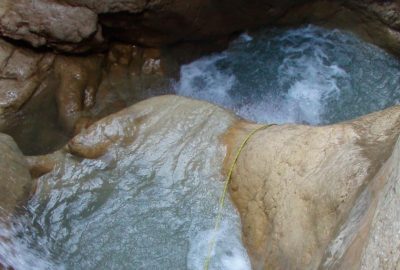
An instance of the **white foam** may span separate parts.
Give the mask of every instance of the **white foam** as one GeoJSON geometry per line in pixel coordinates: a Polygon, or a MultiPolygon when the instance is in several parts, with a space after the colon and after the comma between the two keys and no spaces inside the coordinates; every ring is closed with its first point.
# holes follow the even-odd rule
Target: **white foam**
{"type": "Polygon", "coordinates": [[[396,103],[400,98],[400,89],[398,76],[400,68],[399,62],[393,59],[378,48],[371,46],[344,32],[337,30],[328,30],[313,26],[284,31],[261,32],[250,37],[245,33],[232,43],[227,51],[199,59],[181,67],[181,77],[174,87],[177,94],[207,100],[232,110],[244,118],[258,122],[324,124],[349,119],[396,103]],[[378,68],[370,68],[372,60],[378,68]],[[362,61],[357,65],[351,61],[362,61]]]}
{"type": "Polygon", "coordinates": [[[223,222],[218,232],[216,234],[213,229],[200,232],[193,238],[190,241],[190,247],[188,255],[188,269],[193,270],[203,270],[208,256],[210,244],[213,237],[216,240],[214,248],[211,253],[209,268],[211,270],[250,270],[251,266],[249,258],[246,251],[243,247],[240,237],[237,233],[237,229],[234,224],[228,224],[227,222],[223,222]]]}
{"type": "Polygon", "coordinates": [[[251,37],[247,32],[245,32],[241,34],[238,39],[241,41],[248,42],[252,41],[253,39],[252,35],[251,37]]]}
{"type": "Polygon", "coordinates": [[[65,268],[59,265],[55,265],[51,260],[47,258],[47,254],[41,254],[29,245],[25,240],[18,237],[18,234],[20,229],[18,225],[14,224],[7,227],[3,225],[0,226],[0,265],[3,265],[7,270],[7,267],[11,267],[16,270],[47,270],[45,269],[54,270],[60,270],[65,268]]]}
{"type": "Polygon", "coordinates": [[[229,91],[235,83],[235,76],[232,74],[227,74],[219,70],[216,64],[218,61],[226,57],[226,55],[222,54],[211,57],[202,58],[192,63],[181,67],[181,79],[175,86],[175,91],[184,96],[189,96],[228,106],[232,102],[229,91]],[[210,95],[210,89],[212,89],[212,95],[210,95]]]}

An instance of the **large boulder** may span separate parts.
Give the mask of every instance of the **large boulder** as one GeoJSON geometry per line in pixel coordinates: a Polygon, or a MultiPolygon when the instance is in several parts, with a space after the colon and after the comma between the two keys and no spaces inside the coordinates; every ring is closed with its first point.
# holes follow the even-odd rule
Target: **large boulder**
{"type": "MultiPolygon", "coordinates": [[[[352,247],[355,233],[364,230],[358,219],[364,218],[365,211],[374,200],[381,200],[382,210],[376,210],[373,226],[376,231],[367,235],[368,245],[382,245],[380,259],[372,259],[364,255],[363,262],[364,269],[384,269],[385,259],[391,257],[386,265],[393,265],[397,255],[391,255],[398,246],[385,242],[390,238],[398,237],[396,229],[384,231],[384,226],[400,219],[389,198],[377,188],[374,195],[366,194],[366,186],[387,185],[392,186],[398,184],[399,179],[397,175],[399,166],[396,152],[389,165],[382,166],[390,156],[400,132],[400,105],[389,109],[362,117],[356,120],[328,126],[316,127],[297,125],[273,126],[254,135],[242,152],[237,162],[230,187],[231,195],[241,214],[243,226],[243,238],[251,255],[254,269],[358,269],[361,262],[360,252],[366,245],[366,239],[356,247],[352,247]],[[353,257],[344,267],[334,268],[343,261],[346,254],[353,257]],[[376,176],[380,168],[385,168],[387,176],[376,176]],[[374,268],[367,260],[372,260],[378,267],[374,268]],[[378,235],[385,236],[381,240],[378,235]],[[376,185],[376,181],[383,182],[376,185]]],[[[245,135],[258,126],[245,122],[238,122],[225,137],[231,153],[235,152],[245,135]]],[[[387,187],[386,193],[396,192],[387,187]]],[[[230,165],[232,154],[225,164],[230,165]]],[[[368,249],[364,252],[372,254],[368,249]]],[[[379,250],[374,246],[373,251],[379,250]]]]}
{"type": "Polygon", "coordinates": [[[94,46],[99,46],[102,42],[101,28],[99,28],[97,21],[97,14],[87,8],[83,7],[68,6],[52,0],[37,0],[33,1],[27,0],[3,0],[0,5],[0,31],[2,35],[13,39],[26,41],[36,47],[47,45],[55,47],[65,51],[84,51],[94,46]]]}

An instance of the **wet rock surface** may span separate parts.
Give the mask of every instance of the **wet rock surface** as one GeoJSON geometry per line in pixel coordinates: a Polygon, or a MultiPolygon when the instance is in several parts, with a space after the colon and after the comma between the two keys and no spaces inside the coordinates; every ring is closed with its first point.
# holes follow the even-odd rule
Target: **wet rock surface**
{"type": "MultiPolygon", "coordinates": [[[[395,266],[397,255],[392,255],[398,244],[387,243],[388,236],[398,237],[393,230],[385,231],[387,237],[376,237],[383,234],[383,227],[391,221],[399,220],[399,216],[394,210],[390,211],[395,190],[391,187],[399,181],[398,172],[397,149],[386,164],[382,166],[391,155],[400,131],[400,106],[395,107],[351,121],[329,126],[315,127],[296,125],[274,126],[255,134],[241,154],[234,171],[230,188],[232,197],[241,213],[244,239],[252,258],[253,268],[260,269],[359,269],[362,261],[363,269],[384,269],[385,265],[395,266]],[[369,209],[373,228],[369,233],[361,219],[367,219],[367,210],[376,200],[380,201],[381,209],[369,209]],[[359,240],[353,235],[366,230],[363,241],[353,244],[359,240]],[[370,195],[369,186],[378,186],[386,188],[376,188],[370,195]],[[373,259],[372,253],[380,254],[378,259],[373,259]],[[345,256],[352,256],[347,262],[345,256]],[[366,260],[374,261],[366,264],[366,260]],[[361,252],[367,245],[362,256],[361,252]]],[[[225,138],[233,153],[245,135],[257,126],[239,121],[225,138]]],[[[225,164],[231,164],[229,158],[225,164]]]]}
{"type": "MultiPolygon", "coordinates": [[[[243,150],[236,164],[230,186],[230,194],[241,215],[243,230],[243,240],[248,250],[254,269],[396,269],[398,262],[397,224],[400,217],[397,208],[397,187],[399,181],[398,138],[400,131],[400,106],[394,107],[350,121],[328,126],[318,127],[299,125],[289,125],[273,126],[254,135],[243,150]]],[[[174,126],[155,125],[153,120],[175,115],[185,119],[193,119],[195,126],[198,110],[208,108],[210,116],[225,115],[216,106],[180,97],[166,96],[147,100],[97,122],[71,140],[65,149],[50,156],[31,158],[30,163],[35,170],[46,179],[62,179],[62,172],[69,173],[72,167],[66,167],[60,171],[61,164],[84,164],[81,159],[93,159],[103,162],[110,161],[110,155],[115,155],[115,149],[139,145],[140,138],[163,132],[182,131],[191,143],[193,155],[197,156],[196,140],[190,136],[198,136],[197,128],[174,126]]],[[[225,173],[238,146],[249,132],[259,126],[230,116],[230,128],[224,135],[219,137],[219,142],[228,146],[228,152],[225,162],[225,173]]],[[[186,145],[186,139],[177,144],[186,145]]],[[[165,140],[173,139],[166,135],[165,140]]]]}
{"type": "MultiPolygon", "coordinates": [[[[0,215],[7,216],[25,202],[33,188],[31,177],[63,178],[62,172],[53,170],[66,164],[79,167],[80,160],[92,160],[106,164],[117,163],[118,158],[109,158],[115,149],[138,144],[138,134],[144,137],[161,132],[155,119],[167,119],[179,103],[183,106],[180,117],[190,115],[199,106],[208,107],[203,113],[221,113],[227,122],[234,121],[235,117],[213,106],[174,97],[162,97],[132,107],[120,113],[109,115],[150,96],[164,94],[169,84],[168,77],[175,76],[180,64],[164,55],[164,49],[137,46],[161,47],[183,41],[202,41],[221,38],[224,44],[234,32],[263,25],[294,25],[313,22],[324,26],[348,29],[400,56],[400,1],[302,1],[294,3],[290,1],[205,1],[149,1],[5,0],[0,2],[0,35],[13,41],[0,40],[0,131],[12,135],[25,154],[43,154],[59,149],[69,141],[66,147],[50,155],[25,159],[11,138],[0,133],[0,186],[5,195],[0,198],[0,215]],[[115,41],[129,42],[136,45],[121,44],[115,41]],[[147,128],[151,117],[153,127],[147,128]],[[28,49],[32,46],[41,50],[28,49]]],[[[243,226],[243,238],[255,269],[400,269],[399,248],[399,146],[400,114],[398,106],[353,121],[322,127],[295,125],[276,126],[255,134],[241,155],[235,169],[230,188],[231,195],[240,212],[243,226]]],[[[257,125],[237,120],[223,139],[231,155],[245,135],[257,125]]],[[[177,127],[189,145],[194,135],[175,118],[177,127]]],[[[200,133],[206,121],[197,125],[200,133]]],[[[168,147],[183,146],[176,142],[168,147]]],[[[218,125],[220,119],[214,119],[214,124],[218,125]]],[[[226,167],[231,160],[228,154],[226,167]]]]}
{"type": "MultiPolygon", "coordinates": [[[[32,223],[25,224],[24,238],[34,247],[38,248],[38,243],[46,247],[53,260],[62,267],[77,269],[98,269],[100,265],[107,268],[132,269],[202,269],[207,253],[220,193],[223,187],[221,170],[226,148],[219,142],[219,138],[236,118],[232,113],[205,102],[174,96],[162,96],[143,101],[119,112],[101,119],[73,138],[64,149],[49,156],[33,157],[29,159],[33,172],[40,174],[49,171],[38,179],[38,189],[29,204],[29,216],[32,223]]],[[[241,241],[240,219],[237,212],[228,199],[222,213],[224,220],[217,234],[217,248],[209,269],[230,269],[234,266],[239,266],[243,269],[250,269],[250,262],[241,241]]]]}
{"type": "Polygon", "coordinates": [[[50,53],[41,53],[20,47],[17,47],[1,39],[0,44],[1,65],[0,70],[1,75],[0,80],[0,131],[12,135],[22,149],[29,153],[54,150],[53,146],[65,143],[66,138],[58,126],[57,121],[57,108],[55,94],[58,84],[53,67],[55,55],[50,53]]]}
{"type": "Polygon", "coordinates": [[[3,37],[22,42],[12,44],[4,40],[0,41],[1,66],[0,91],[0,131],[12,135],[26,155],[48,153],[62,146],[72,136],[98,119],[151,96],[170,93],[169,78],[176,77],[181,63],[226,46],[230,35],[237,31],[265,24],[276,25],[293,25],[314,22],[330,27],[343,27],[358,33],[367,40],[375,43],[395,53],[399,52],[398,15],[399,1],[302,1],[294,3],[290,1],[263,1],[214,3],[214,1],[189,3],[185,4],[177,1],[54,1],[44,0],[32,1],[24,0],[8,1],[0,3],[0,32],[3,37]],[[116,43],[112,40],[120,40],[148,46],[162,46],[186,40],[197,41],[198,45],[177,44],[168,48],[144,48],[133,45],[116,43]],[[99,51],[104,52],[74,56],[24,48],[29,43],[35,47],[49,47],[65,53],[77,53],[99,51]],[[214,43],[207,40],[218,40],[214,43]]]}
{"type": "Polygon", "coordinates": [[[4,0],[0,5],[0,31],[2,35],[17,40],[22,40],[28,42],[35,47],[44,46],[49,46],[57,48],[64,51],[74,51],[78,52],[87,50],[102,43],[101,29],[97,23],[97,14],[85,7],[73,6],[68,6],[57,1],[47,0],[39,0],[35,1],[25,0],[15,0],[17,1],[4,0]]]}
{"type": "Polygon", "coordinates": [[[17,209],[23,205],[27,200],[29,195],[32,191],[33,186],[33,182],[29,173],[28,164],[12,138],[7,135],[0,133],[0,188],[1,192],[0,201],[0,223],[2,219],[14,214],[17,209]]]}
{"type": "Polygon", "coordinates": [[[5,41],[0,41],[1,66],[0,91],[0,131],[12,135],[24,152],[29,155],[49,153],[65,144],[71,136],[100,118],[110,114],[151,96],[163,93],[163,89],[168,89],[169,78],[177,68],[174,60],[167,60],[159,49],[143,49],[132,45],[118,44],[113,44],[107,55],[99,54],[84,56],[65,56],[52,53],[40,52],[18,47],[5,41]]]}

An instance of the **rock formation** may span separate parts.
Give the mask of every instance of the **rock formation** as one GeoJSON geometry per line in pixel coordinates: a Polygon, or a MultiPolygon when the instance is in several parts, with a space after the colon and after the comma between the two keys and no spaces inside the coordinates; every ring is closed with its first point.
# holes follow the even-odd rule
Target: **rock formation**
{"type": "Polygon", "coordinates": [[[350,29],[369,41],[400,55],[399,14],[399,1],[313,1],[309,0],[295,1],[233,1],[217,3],[211,0],[183,3],[179,1],[130,1],[20,0],[4,0],[0,5],[0,35],[8,41],[0,40],[0,131],[12,135],[25,153],[32,154],[48,153],[60,147],[74,134],[97,119],[151,96],[163,93],[159,89],[169,89],[167,77],[176,76],[179,64],[207,52],[223,48],[232,34],[245,29],[266,25],[296,25],[306,23],[315,23],[327,26],[350,29]],[[83,53],[87,54],[73,56],[65,53],[83,53]],[[117,43],[120,39],[133,45],[117,43]],[[152,46],[158,48],[143,48],[139,45],[152,46]],[[25,48],[31,46],[41,49],[37,50],[25,48]],[[64,52],[60,56],[53,51],[64,52]],[[182,41],[196,41],[190,44],[182,41]]]}
{"type": "Polygon", "coordinates": [[[124,1],[97,1],[87,0],[83,1],[67,0],[58,1],[44,0],[19,0],[15,1],[5,0],[0,7],[0,34],[14,39],[26,41],[36,47],[45,45],[59,50],[79,52],[94,48],[98,49],[102,47],[107,39],[115,39],[150,46],[157,46],[175,43],[184,40],[201,40],[225,35],[248,28],[255,27],[272,21],[283,14],[289,7],[293,6],[293,1],[228,1],[218,2],[210,0],[185,2],[177,1],[138,1],[134,0],[124,1]]]}
{"type": "MultiPolygon", "coordinates": [[[[368,115],[355,120],[328,126],[318,127],[299,125],[274,126],[255,134],[243,150],[236,164],[230,186],[230,193],[241,215],[243,228],[243,239],[249,251],[254,269],[379,269],[386,267],[391,270],[398,262],[398,241],[390,242],[389,238],[396,239],[398,230],[397,221],[400,217],[396,207],[398,193],[395,188],[399,181],[399,145],[396,141],[400,133],[400,107],[396,106],[386,110],[368,115]]],[[[148,123],[165,116],[182,118],[181,122],[187,122],[192,110],[207,109],[207,113],[224,115],[221,110],[212,105],[176,96],[162,96],[141,102],[129,108],[100,120],[70,141],[64,151],[81,158],[97,159],[106,156],[108,151],[136,143],[136,136],[156,132],[154,125],[148,123]]],[[[230,165],[232,155],[245,136],[258,125],[237,119],[221,139],[228,147],[229,153],[225,161],[226,166],[230,165]]],[[[62,164],[63,158],[32,157],[31,162],[33,170],[42,172],[51,171],[52,165],[62,164]]],[[[202,123],[193,118],[193,124],[188,133],[201,129],[202,123]]],[[[174,149],[180,136],[169,138],[174,149]]],[[[172,130],[181,128],[175,125],[168,128],[172,130]]],[[[224,117],[236,119],[228,113],[224,117]]]]}
{"type": "Polygon", "coordinates": [[[148,97],[151,91],[151,95],[157,94],[161,86],[166,86],[168,81],[165,75],[168,68],[168,76],[177,71],[177,65],[170,61],[167,67],[165,58],[158,49],[144,49],[129,45],[119,44],[113,44],[107,55],[99,54],[84,56],[65,56],[47,52],[37,52],[30,49],[16,46],[0,39],[0,131],[12,135],[22,149],[29,154],[40,154],[52,151],[62,146],[73,134],[93,121],[148,97]]]}
{"type": "Polygon", "coordinates": [[[105,49],[109,40],[118,40],[145,46],[158,47],[183,41],[195,41],[220,38],[239,31],[264,25],[274,25],[282,23],[300,23],[333,22],[333,25],[350,27],[380,45],[384,45],[394,51],[399,52],[399,1],[362,1],[358,0],[344,1],[305,0],[297,1],[254,0],[250,1],[189,1],[191,2],[153,0],[149,1],[139,1],[133,0],[125,1],[59,0],[55,1],[49,0],[4,0],[0,5],[0,34],[6,37],[27,42],[36,47],[46,46],[65,52],[80,52],[105,49]]]}
{"type": "MultiPolygon", "coordinates": [[[[341,236],[336,236],[341,222],[348,222],[360,229],[355,223],[353,215],[362,214],[354,205],[361,198],[368,200],[361,206],[364,211],[372,198],[364,198],[365,187],[372,183],[382,165],[390,156],[400,131],[400,107],[396,106],[381,112],[371,114],[356,120],[329,126],[317,127],[294,125],[275,126],[255,134],[240,156],[231,182],[231,193],[242,217],[244,240],[252,255],[254,269],[318,269],[337,269],[325,266],[327,261],[338,261],[343,258],[333,251],[325,251],[329,244],[336,249],[346,250],[353,240],[344,241],[341,236]],[[337,237],[335,245],[330,242],[337,237]]],[[[226,135],[226,140],[232,152],[248,132],[256,126],[240,122],[226,135]]],[[[360,257],[352,259],[351,264],[339,269],[359,269],[360,257]]]]}
{"type": "MultiPolygon", "coordinates": [[[[29,154],[49,153],[60,148],[69,141],[66,147],[50,155],[29,158],[32,176],[37,177],[49,172],[67,156],[89,159],[100,158],[111,149],[135,142],[137,131],[148,132],[146,124],[149,119],[173,111],[177,103],[185,107],[175,116],[184,118],[194,108],[207,108],[203,113],[218,113],[232,125],[221,140],[229,150],[225,165],[229,166],[232,155],[245,135],[257,125],[237,119],[229,113],[208,104],[171,96],[155,98],[135,105],[115,114],[119,110],[155,94],[162,94],[161,89],[168,85],[167,75],[175,75],[178,65],[192,56],[181,51],[172,57],[174,51],[188,41],[203,45],[216,39],[220,49],[237,32],[262,25],[283,26],[311,23],[348,29],[395,54],[400,55],[400,2],[371,0],[329,1],[318,0],[286,1],[224,1],[104,0],[1,0],[0,5],[0,76],[0,131],[12,135],[22,149],[29,154]]],[[[255,134],[240,156],[230,186],[231,195],[240,212],[243,225],[243,239],[251,256],[253,269],[400,269],[399,248],[399,156],[400,110],[398,106],[354,120],[329,126],[317,127],[294,125],[275,126],[255,134]]],[[[27,167],[27,162],[10,137],[0,134],[0,186],[5,195],[0,198],[1,217],[9,216],[23,203],[34,188],[27,167]]],[[[199,121],[191,127],[201,131],[203,122],[199,121]]],[[[208,52],[215,49],[215,45],[209,45],[208,52]]]]}

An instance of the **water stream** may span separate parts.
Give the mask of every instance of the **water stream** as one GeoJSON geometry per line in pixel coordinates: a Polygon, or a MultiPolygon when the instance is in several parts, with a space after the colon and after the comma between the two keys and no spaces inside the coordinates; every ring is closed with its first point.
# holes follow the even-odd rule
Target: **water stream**
{"type": "Polygon", "coordinates": [[[359,116],[383,109],[400,102],[400,61],[376,46],[364,42],[350,33],[339,30],[329,30],[311,25],[302,28],[285,30],[286,29],[263,30],[248,34],[243,34],[231,44],[229,48],[224,52],[204,57],[181,68],[181,79],[175,84],[175,89],[178,94],[197,98],[212,102],[235,111],[239,116],[258,122],[325,124],[352,119],[359,116]]]}
{"type": "MultiPolygon", "coordinates": [[[[205,104],[184,109],[179,102],[172,107],[158,108],[158,113],[148,117],[133,143],[111,149],[108,154],[97,160],[83,159],[67,155],[54,171],[40,179],[37,191],[27,206],[27,213],[17,218],[12,226],[0,229],[0,243],[0,262],[18,269],[202,269],[211,235],[223,178],[221,170],[225,149],[219,142],[219,137],[231,123],[233,117],[228,113],[205,104]]],[[[265,30],[241,35],[226,51],[202,58],[181,68],[181,79],[175,83],[174,90],[179,94],[209,101],[233,110],[242,117],[259,122],[326,124],[350,119],[400,102],[400,62],[380,49],[361,41],[352,35],[338,30],[327,30],[313,26],[291,30],[265,30]]],[[[249,258],[242,244],[239,215],[228,199],[210,269],[239,270],[250,269],[249,258]]]]}
{"type": "MultiPolygon", "coordinates": [[[[219,143],[219,137],[231,124],[234,118],[230,113],[204,102],[186,103],[179,98],[165,103],[145,104],[139,109],[126,113],[126,117],[114,120],[103,128],[103,132],[116,132],[129,138],[129,134],[134,130],[134,142],[126,144],[116,144],[107,154],[96,160],[84,159],[69,155],[50,173],[40,178],[37,192],[28,204],[28,213],[16,221],[17,225],[3,237],[13,240],[13,245],[17,252],[8,249],[9,245],[0,246],[0,258],[18,269],[183,269],[202,270],[213,233],[214,224],[223,183],[221,168],[225,154],[225,146],[219,143]],[[141,117],[142,111],[146,120],[137,132],[132,117],[141,117]],[[32,260],[36,256],[42,260],[32,260]]],[[[250,269],[249,259],[241,241],[241,228],[239,216],[229,199],[224,209],[222,226],[216,235],[217,242],[210,269],[224,269],[245,270],[250,269]]]]}

